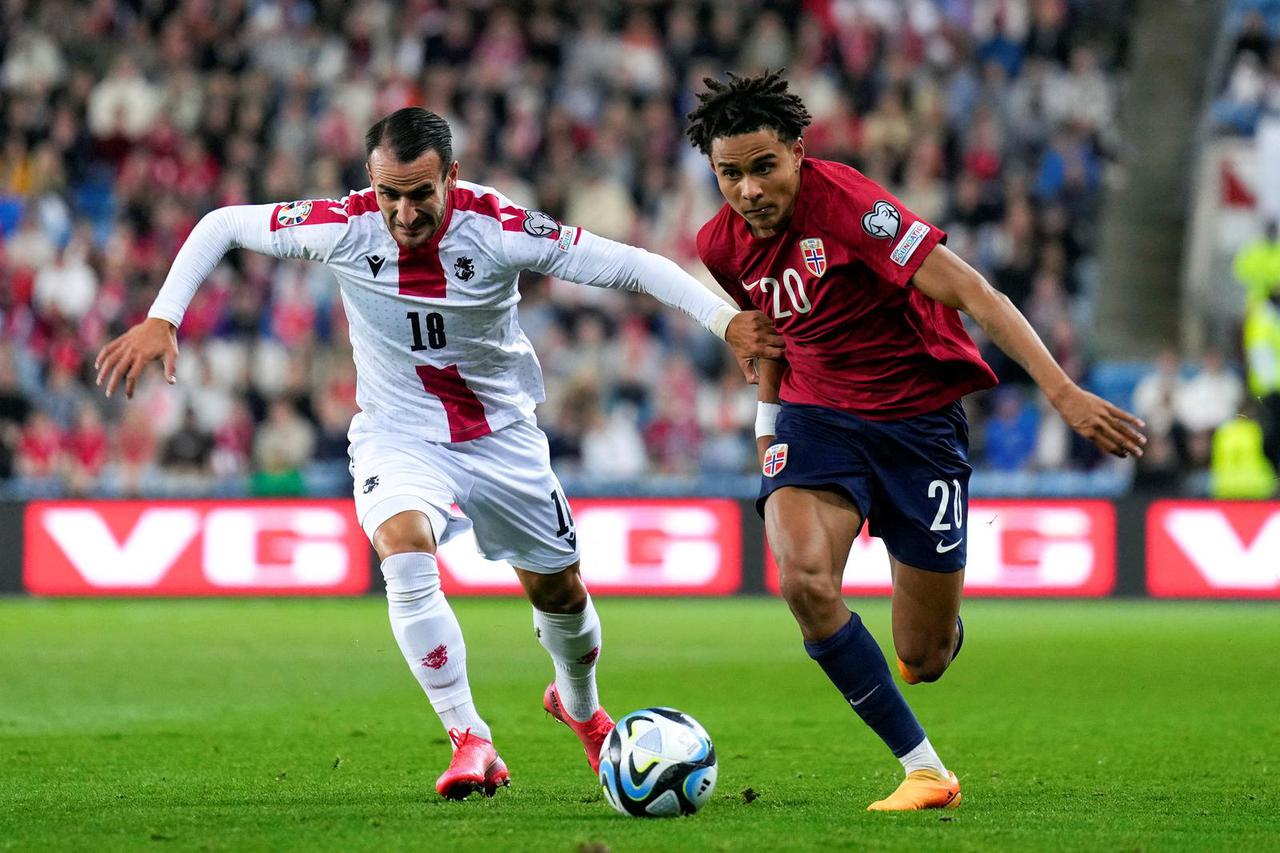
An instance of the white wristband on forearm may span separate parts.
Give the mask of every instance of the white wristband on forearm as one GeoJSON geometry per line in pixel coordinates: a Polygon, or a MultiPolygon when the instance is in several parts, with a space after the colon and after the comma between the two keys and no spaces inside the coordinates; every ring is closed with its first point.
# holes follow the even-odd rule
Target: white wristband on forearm
{"type": "Polygon", "coordinates": [[[756,438],[776,435],[776,422],[781,410],[780,404],[760,401],[757,405],[757,411],[755,427],[756,438]]]}

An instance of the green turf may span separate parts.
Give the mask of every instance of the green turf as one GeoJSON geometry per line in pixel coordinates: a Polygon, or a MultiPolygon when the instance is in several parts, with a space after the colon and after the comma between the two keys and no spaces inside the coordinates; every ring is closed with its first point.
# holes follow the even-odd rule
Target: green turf
{"type": "MultiPolygon", "coordinates": [[[[492,800],[441,802],[432,786],[448,755],[443,733],[395,649],[380,601],[66,602],[0,599],[0,848],[76,850],[687,850],[1260,850],[1280,847],[1280,705],[1275,654],[1280,645],[1280,618],[1275,607],[1221,604],[968,602],[965,652],[941,683],[906,690],[937,748],[962,778],[965,802],[959,811],[885,815],[862,810],[895,786],[901,770],[804,655],[784,605],[774,600],[600,600],[607,637],[601,677],[606,704],[615,714],[650,704],[669,704],[695,714],[715,738],[721,771],[715,799],[696,817],[662,821],[619,817],[603,802],[571,733],[545,716],[539,700],[551,668],[533,637],[528,608],[517,600],[456,602],[467,635],[473,687],[513,773],[513,786],[492,800]]],[[[876,636],[887,639],[887,602],[857,602],[876,636]]]]}

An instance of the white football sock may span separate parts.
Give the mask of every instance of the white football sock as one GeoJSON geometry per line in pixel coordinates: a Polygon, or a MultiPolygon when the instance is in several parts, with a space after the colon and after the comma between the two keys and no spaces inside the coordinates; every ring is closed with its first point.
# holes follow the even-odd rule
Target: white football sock
{"type": "Polygon", "coordinates": [[[412,672],[422,686],[445,728],[469,729],[478,736],[491,740],[490,729],[477,712],[473,702],[466,672],[466,650],[460,626],[440,587],[436,556],[423,552],[394,554],[382,562],[392,632],[412,672]]]}
{"type": "Polygon", "coordinates": [[[934,771],[946,777],[947,771],[927,737],[921,743],[899,759],[908,774],[916,770],[926,769],[934,771]]]}
{"type": "Polygon", "coordinates": [[[595,668],[601,647],[601,634],[600,623],[593,603],[589,595],[583,612],[568,614],[547,613],[534,608],[533,615],[535,630],[540,643],[550,654],[555,665],[555,681],[564,710],[575,720],[582,722],[590,719],[599,706],[595,674],[595,668]]]}

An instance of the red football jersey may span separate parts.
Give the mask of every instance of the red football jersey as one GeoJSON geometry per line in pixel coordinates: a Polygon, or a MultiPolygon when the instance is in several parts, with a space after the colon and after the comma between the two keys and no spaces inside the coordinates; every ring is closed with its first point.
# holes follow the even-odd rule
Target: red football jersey
{"type": "Polygon", "coordinates": [[[912,276],[946,233],[915,216],[882,187],[847,165],[807,158],[802,162],[800,185],[792,217],[785,231],[766,239],[753,236],[746,221],[727,204],[698,232],[698,250],[704,263],[728,294],[744,309],[758,309],[770,316],[786,343],[788,365],[779,396],[786,402],[832,406],[871,420],[895,420],[935,410],[973,391],[994,386],[998,381],[963,326],[959,313],[909,286],[912,276]]]}

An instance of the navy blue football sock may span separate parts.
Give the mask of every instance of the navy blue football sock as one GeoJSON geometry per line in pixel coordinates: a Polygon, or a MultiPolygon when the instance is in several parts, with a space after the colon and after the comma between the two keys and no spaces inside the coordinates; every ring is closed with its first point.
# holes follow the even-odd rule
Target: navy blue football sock
{"type": "Polygon", "coordinates": [[[952,661],[957,657],[963,645],[964,639],[964,624],[962,618],[957,614],[957,625],[958,635],[955,648],[953,652],[952,661]]]}
{"type": "Polygon", "coordinates": [[[820,666],[858,715],[886,744],[897,758],[903,756],[924,740],[925,733],[897,687],[878,644],[866,629],[857,613],[851,613],[849,621],[831,637],[815,643],[805,642],[806,651],[820,666]]]}

